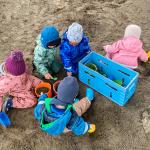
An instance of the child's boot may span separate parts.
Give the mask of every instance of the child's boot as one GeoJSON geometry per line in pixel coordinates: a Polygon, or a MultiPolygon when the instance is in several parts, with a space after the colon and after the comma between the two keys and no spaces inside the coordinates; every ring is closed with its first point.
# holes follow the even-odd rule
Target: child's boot
{"type": "Polygon", "coordinates": [[[92,101],[94,98],[94,92],[91,88],[87,88],[86,91],[86,98],[90,101],[92,101]]]}
{"type": "Polygon", "coordinates": [[[95,132],[96,128],[96,125],[94,124],[90,124],[89,127],[88,133],[92,133],[95,132]]]}

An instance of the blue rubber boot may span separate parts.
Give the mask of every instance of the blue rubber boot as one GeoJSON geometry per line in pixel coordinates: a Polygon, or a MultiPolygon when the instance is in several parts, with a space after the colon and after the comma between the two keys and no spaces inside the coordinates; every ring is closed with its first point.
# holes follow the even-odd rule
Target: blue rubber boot
{"type": "Polygon", "coordinates": [[[87,88],[86,91],[86,96],[89,101],[92,101],[94,98],[94,92],[91,88],[87,88]]]}

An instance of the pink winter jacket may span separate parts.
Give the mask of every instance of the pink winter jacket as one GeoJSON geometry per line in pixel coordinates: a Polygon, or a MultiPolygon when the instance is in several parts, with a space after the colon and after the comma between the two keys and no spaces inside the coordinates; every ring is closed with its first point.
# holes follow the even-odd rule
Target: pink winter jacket
{"type": "Polygon", "coordinates": [[[36,98],[34,94],[33,88],[38,85],[41,81],[41,80],[33,76],[29,75],[26,73],[23,74],[19,76],[15,76],[8,74],[1,76],[0,77],[0,110],[1,110],[3,102],[3,96],[7,95],[6,94],[10,95],[14,97],[13,100],[13,107],[16,108],[26,108],[34,106],[37,102],[36,98]]]}
{"type": "Polygon", "coordinates": [[[144,51],[142,47],[143,43],[138,39],[134,37],[127,37],[118,41],[111,45],[108,45],[104,46],[104,49],[106,52],[107,53],[106,56],[113,60],[130,68],[137,68],[138,66],[138,60],[144,61],[144,62],[148,60],[148,57],[145,51],[144,51]]]}

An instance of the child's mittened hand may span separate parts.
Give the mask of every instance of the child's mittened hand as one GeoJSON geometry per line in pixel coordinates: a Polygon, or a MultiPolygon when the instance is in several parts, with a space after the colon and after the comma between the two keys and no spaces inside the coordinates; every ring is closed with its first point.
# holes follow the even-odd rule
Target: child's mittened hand
{"type": "Polygon", "coordinates": [[[91,88],[87,88],[86,91],[86,98],[90,101],[92,101],[94,98],[94,92],[91,88]]]}
{"type": "Polygon", "coordinates": [[[72,72],[67,72],[67,76],[72,76],[72,72]]]}
{"type": "Polygon", "coordinates": [[[91,124],[89,125],[90,127],[88,131],[88,133],[92,133],[95,132],[96,128],[96,125],[95,124],[91,124]]]}
{"type": "Polygon", "coordinates": [[[52,78],[51,74],[47,73],[44,75],[45,79],[51,79],[52,78]]]}

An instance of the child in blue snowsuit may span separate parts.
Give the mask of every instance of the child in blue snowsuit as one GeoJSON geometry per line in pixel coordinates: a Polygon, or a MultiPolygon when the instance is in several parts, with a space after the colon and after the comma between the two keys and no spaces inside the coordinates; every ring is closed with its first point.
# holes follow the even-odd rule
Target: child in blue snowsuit
{"type": "Polygon", "coordinates": [[[93,90],[88,88],[86,92],[86,97],[82,99],[75,102],[75,99],[78,94],[79,90],[79,86],[77,81],[76,78],[69,76],[70,77],[65,77],[60,83],[58,87],[58,93],[57,97],[51,98],[47,98],[47,95],[43,95],[39,98],[38,103],[34,111],[35,118],[39,120],[40,122],[40,128],[44,131],[51,135],[60,135],[61,133],[65,133],[71,131],[76,135],[82,135],[86,133],[87,132],[91,133],[95,131],[95,126],[94,124],[90,124],[84,121],[84,119],[80,116],[84,113],[85,113],[90,106],[94,96],[93,90]]]}
{"type": "Polygon", "coordinates": [[[81,25],[77,23],[73,23],[64,34],[62,40],[62,42],[60,48],[60,55],[65,69],[66,69],[68,77],[69,76],[71,76],[73,74],[77,74],[78,72],[78,62],[89,53],[91,52],[91,48],[90,47],[88,38],[87,38],[83,32],[83,29],[81,25]]]}

